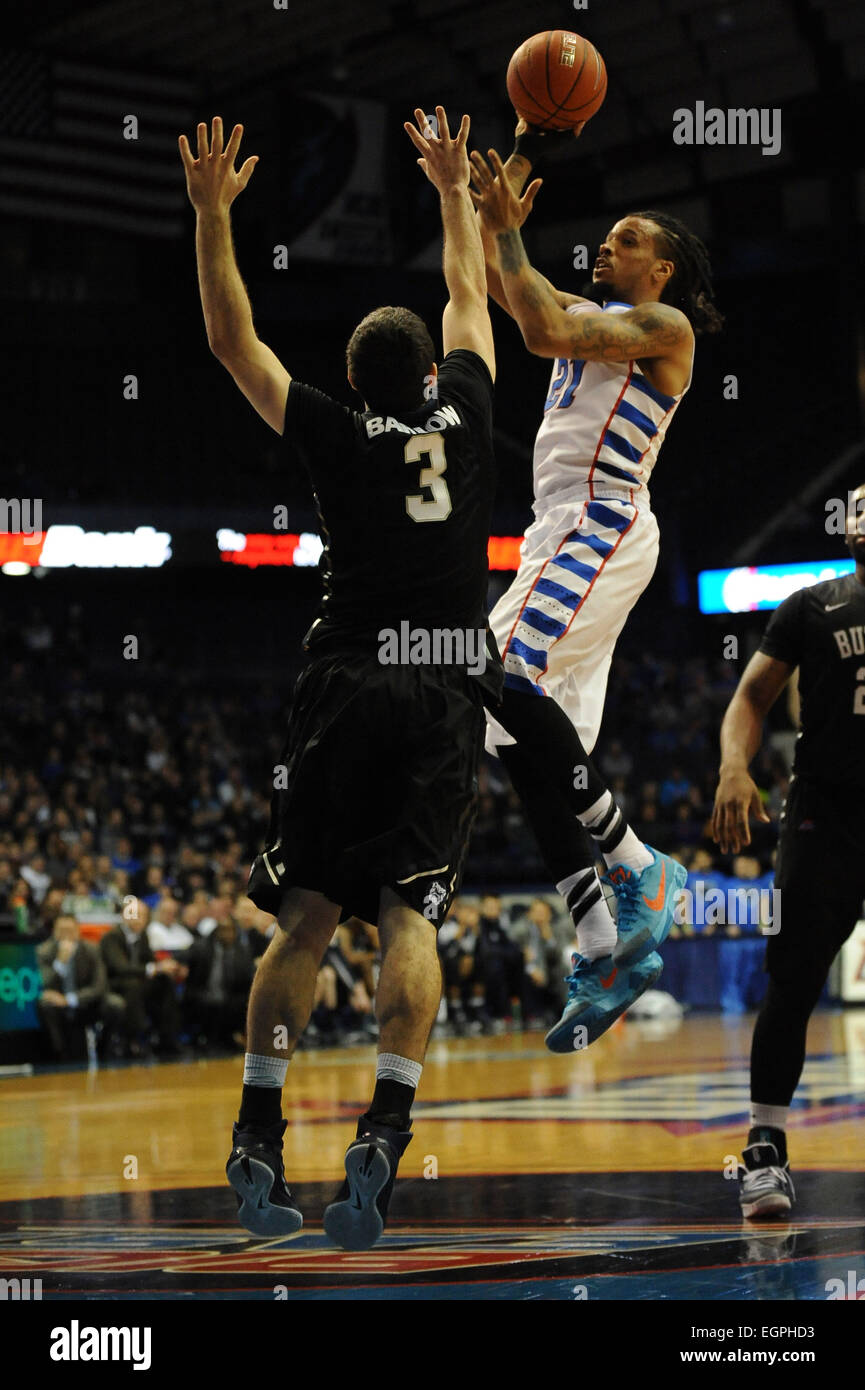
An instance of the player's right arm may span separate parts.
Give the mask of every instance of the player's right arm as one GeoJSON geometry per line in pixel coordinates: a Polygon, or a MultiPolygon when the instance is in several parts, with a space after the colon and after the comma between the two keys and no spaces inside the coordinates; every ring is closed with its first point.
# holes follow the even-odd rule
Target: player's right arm
{"type": "Polygon", "coordinates": [[[758,821],[769,822],[757,787],[750,775],[748,769],[761,744],[765,718],[795,669],[792,665],[757,650],[747,666],[724,717],[721,730],[721,766],[712,819],[713,837],[724,853],[738,853],[743,846],[750,845],[749,813],[753,812],[758,821]]]}
{"type": "Polygon", "coordinates": [[[469,193],[469,166],[466,146],[470,124],[468,115],[464,115],[456,137],[451,138],[444,108],[437,106],[436,111],[439,133],[437,138],[429,128],[425,113],[418,107],[415,112],[417,127],[406,121],[404,128],[420,153],[419,164],[439,193],[444,240],[443,270],[449,297],[443,316],[443,346],[445,355],[456,348],[468,349],[480,355],[495,380],[495,358],[492,329],[489,314],[484,256],[479,225],[469,193]]]}
{"type": "MultiPolygon", "coordinates": [[[[510,316],[514,317],[499,271],[496,235],[479,210],[478,214],[485,259],[488,293],[510,316]]],[[[519,225],[523,224],[531,206],[522,196],[532,165],[527,155],[515,149],[504,164],[504,174],[521,208],[526,208],[519,225]]],[[[580,296],[555,289],[550,281],[535,271],[536,276],[545,286],[560,308],[565,309],[571,304],[582,301],[580,296]]],[[[524,119],[520,117],[515,132],[517,138],[530,132],[524,119]]],[[[472,190],[473,201],[477,201],[477,194],[472,190]]]]}
{"type": "Polygon", "coordinates": [[[257,156],[249,157],[238,172],[233,168],[244,128],[236,124],[223,153],[222,118],[214,117],[210,143],[205,122],[198,125],[198,157],[193,158],[186,136],[179,136],[179,147],[186,175],[189,197],[196,211],[196,247],[199,287],[210,348],[260,415],[279,434],[283,433],[290,375],[270,348],[262,343],[255,332],[250,302],[236,263],[230,223],[230,206],[237,194],[245,188],[257,162],[257,156]]]}

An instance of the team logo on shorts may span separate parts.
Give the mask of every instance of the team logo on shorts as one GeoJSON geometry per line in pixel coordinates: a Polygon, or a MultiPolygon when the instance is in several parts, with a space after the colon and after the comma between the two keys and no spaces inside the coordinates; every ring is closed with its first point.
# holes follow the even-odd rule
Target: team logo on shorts
{"type": "Polygon", "coordinates": [[[429,920],[434,920],[438,915],[440,907],[447,897],[447,891],[441,882],[433,881],[424,899],[425,906],[423,915],[429,920]]]}

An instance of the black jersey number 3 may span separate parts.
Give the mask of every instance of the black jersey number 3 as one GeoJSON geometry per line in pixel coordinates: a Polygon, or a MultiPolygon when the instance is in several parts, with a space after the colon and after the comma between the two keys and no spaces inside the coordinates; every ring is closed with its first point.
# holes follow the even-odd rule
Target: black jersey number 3
{"type": "Polygon", "coordinates": [[[429,435],[414,435],[405,444],[404,456],[406,464],[416,464],[424,457],[428,457],[430,465],[420,470],[418,481],[419,485],[430,490],[431,498],[418,493],[406,495],[406,512],[416,522],[443,521],[451,514],[452,502],[444,476],[446,465],[444,440],[440,432],[429,435]]]}

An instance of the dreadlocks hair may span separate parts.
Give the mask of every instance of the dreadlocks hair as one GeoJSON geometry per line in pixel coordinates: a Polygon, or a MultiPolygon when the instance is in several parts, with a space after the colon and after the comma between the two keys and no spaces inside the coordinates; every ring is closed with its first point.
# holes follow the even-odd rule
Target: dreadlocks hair
{"type": "Polygon", "coordinates": [[[655,211],[643,211],[630,214],[653,223],[660,229],[656,241],[659,253],[674,262],[675,270],[660,299],[678,308],[685,314],[696,334],[720,332],[725,320],[714,305],[709,256],[705,244],[679,220],[668,214],[655,211]]]}

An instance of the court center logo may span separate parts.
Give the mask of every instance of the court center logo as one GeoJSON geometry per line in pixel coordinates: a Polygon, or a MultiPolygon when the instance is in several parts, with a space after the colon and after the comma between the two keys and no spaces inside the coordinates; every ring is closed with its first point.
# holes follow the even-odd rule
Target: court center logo
{"type": "Polygon", "coordinates": [[[466,629],[414,628],[404,619],[398,629],[386,628],[378,632],[378,659],[381,665],[408,665],[431,666],[447,665],[464,666],[470,675],[480,675],[485,671],[487,655],[485,630],[466,629]]]}

